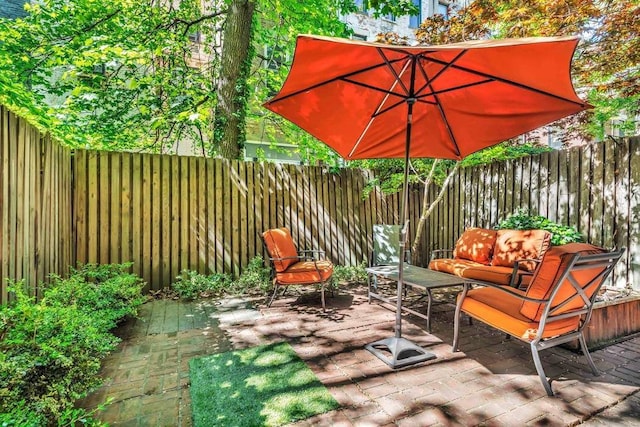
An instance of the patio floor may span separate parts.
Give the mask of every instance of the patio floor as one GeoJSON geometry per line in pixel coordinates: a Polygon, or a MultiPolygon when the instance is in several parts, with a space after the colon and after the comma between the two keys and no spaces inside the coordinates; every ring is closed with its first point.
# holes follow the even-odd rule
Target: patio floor
{"type": "Polygon", "coordinates": [[[463,352],[451,353],[453,315],[452,293],[439,294],[442,303],[435,305],[431,333],[427,333],[424,320],[408,317],[403,320],[403,335],[436,354],[437,358],[422,364],[394,371],[363,348],[365,344],[393,335],[394,314],[389,308],[367,302],[366,287],[353,287],[341,290],[339,297],[327,299],[328,310],[323,314],[316,294],[277,299],[270,309],[241,299],[207,300],[189,303],[167,300],[152,301],[143,306],[140,319],[130,321],[117,331],[123,339],[117,351],[105,360],[102,373],[108,379],[100,389],[79,403],[90,408],[110,397],[114,400],[97,418],[116,426],[191,426],[188,362],[193,357],[284,340],[288,341],[327,387],[341,405],[340,409],[301,422],[296,425],[329,425],[333,426],[520,425],[639,425],[640,419],[640,336],[591,353],[602,375],[594,377],[582,356],[564,348],[552,348],[541,353],[547,375],[551,376],[556,397],[547,397],[536,373],[528,346],[516,340],[506,340],[504,335],[479,323],[463,323],[460,347],[463,352]]]}

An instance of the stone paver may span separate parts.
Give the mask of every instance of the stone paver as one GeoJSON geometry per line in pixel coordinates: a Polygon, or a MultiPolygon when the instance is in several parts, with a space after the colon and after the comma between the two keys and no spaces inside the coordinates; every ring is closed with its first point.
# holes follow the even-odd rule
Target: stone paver
{"type": "Polygon", "coordinates": [[[346,426],[485,425],[556,425],[561,426],[640,425],[640,336],[591,353],[602,375],[593,377],[581,355],[564,348],[552,348],[541,353],[547,374],[551,376],[555,397],[547,397],[533,365],[528,345],[515,340],[506,340],[504,335],[477,322],[463,325],[460,340],[461,352],[451,353],[453,309],[445,294],[440,299],[446,302],[433,308],[432,334],[427,334],[424,321],[405,317],[402,334],[435,354],[438,358],[421,364],[394,371],[363,348],[365,344],[393,335],[394,311],[377,304],[368,304],[364,287],[353,287],[328,300],[328,311],[322,312],[317,296],[306,294],[277,299],[271,309],[239,299],[185,303],[174,301],[154,301],[145,305],[140,319],[128,323],[119,330],[123,340],[115,353],[105,360],[102,373],[108,378],[102,388],[78,403],[89,409],[111,397],[112,402],[98,417],[117,426],[191,426],[188,362],[193,357],[279,341],[288,341],[342,406],[337,410],[297,423],[301,426],[331,425],[346,426]]]}

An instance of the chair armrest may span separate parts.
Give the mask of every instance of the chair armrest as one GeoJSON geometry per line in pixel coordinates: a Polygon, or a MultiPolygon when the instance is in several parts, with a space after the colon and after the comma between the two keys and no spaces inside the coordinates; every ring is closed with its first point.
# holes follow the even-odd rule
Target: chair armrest
{"type": "Polygon", "coordinates": [[[271,257],[267,258],[272,262],[281,261],[287,260],[296,259],[298,260],[304,258],[300,256],[291,256],[289,257],[271,257]]]}
{"type": "Polygon", "coordinates": [[[509,284],[510,287],[519,288],[521,285],[522,277],[525,276],[533,276],[533,275],[540,265],[542,261],[541,259],[521,259],[514,261],[514,266],[512,271],[511,278],[509,284]],[[536,267],[533,271],[523,270],[520,269],[520,264],[526,262],[532,262],[536,263],[536,267]]]}
{"type": "Polygon", "coordinates": [[[299,250],[298,253],[299,251],[300,258],[311,259],[324,259],[325,257],[325,251],[321,250],[299,250]]]}
{"type": "Polygon", "coordinates": [[[430,260],[430,261],[435,259],[438,258],[444,258],[441,256],[436,256],[436,254],[449,254],[448,258],[452,257],[453,253],[453,249],[437,249],[431,251],[430,260]]]}
{"type": "Polygon", "coordinates": [[[546,304],[551,300],[547,299],[539,299],[528,297],[517,292],[513,291],[511,287],[504,285],[500,285],[489,282],[484,282],[475,280],[472,282],[465,282],[461,298],[460,297],[459,304],[464,298],[469,289],[470,285],[475,285],[497,289],[502,292],[509,294],[523,301],[542,304],[546,304]]]}

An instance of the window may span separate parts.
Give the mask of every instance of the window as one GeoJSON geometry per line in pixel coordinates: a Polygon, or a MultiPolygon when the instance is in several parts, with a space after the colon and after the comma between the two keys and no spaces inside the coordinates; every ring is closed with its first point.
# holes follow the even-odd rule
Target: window
{"type": "Polygon", "coordinates": [[[446,20],[448,17],[449,5],[447,4],[441,3],[439,2],[437,6],[436,13],[442,15],[446,20]]]}
{"type": "Polygon", "coordinates": [[[422,21],[421,12],[422,5],[421,4],[421,0],[412,0],[413,5],[417,7],[419,11],[417,15],[413,15],[409,17],[409,28],[418,28],[420,25],[422,21]]]}
{"type": "Polygon", "coordinates": [[[368,13],[369,5],[369,1],[367,0],[355,0],[355,4],[357,8],[357,12],[364,13],[368,13]]]}
{"type": "Polygon", "coordinates": [[[384,19],[389,21],[394,22],[396,21],[396,17],[392,14],[390,13],[383,16],[384,19]]]}

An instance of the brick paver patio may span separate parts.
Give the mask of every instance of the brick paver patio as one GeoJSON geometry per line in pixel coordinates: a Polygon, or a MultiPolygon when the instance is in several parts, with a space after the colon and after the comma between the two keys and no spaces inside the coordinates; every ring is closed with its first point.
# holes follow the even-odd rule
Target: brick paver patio
{"type": "Polygon", "coordinates": [[[449,294],[440,295],[446,302],[435,307],[431,334],[426,333],[424,321],[406,317],[403,326],[403,335],[436,354],[437,359],[394,372],[364,348],[365,344],[393,335],[394,314],[390,309],[376,304],[368,304],[364,286],[341,290],[341,296],[328,299],[328,311],[323,313],[317,300],[307,295],[278,299],[271,308],[253,308],[250,302],[234,299],[220,301],[206,300],[192,303],[158,300],[144,305],[140,319],[127,323],[118,331],[124,338],[117,351],[104,362],[103,374],[107,379],[104,386],[81,402],[81,406],[92,407],[110,397],[113,401],[98,418],[117,426],[191,426],[188,362],[192,357],[284,340],[289,342],[341,404],[341,409],[300,422],[299,426],[324,425],[339,426],[514,425],[640,425],[640,338],[635,338],[591,353],[602,375],[594,377],[582,356],[564,348],[552,348],[541,353],[547,374],[551,376],[556,397],[547,397],[535,371],[528,346],[516,340],[506,340],[504,335],[479,323],[462,325],[460,352],[451,353],[453,312],[449,294]]]}

